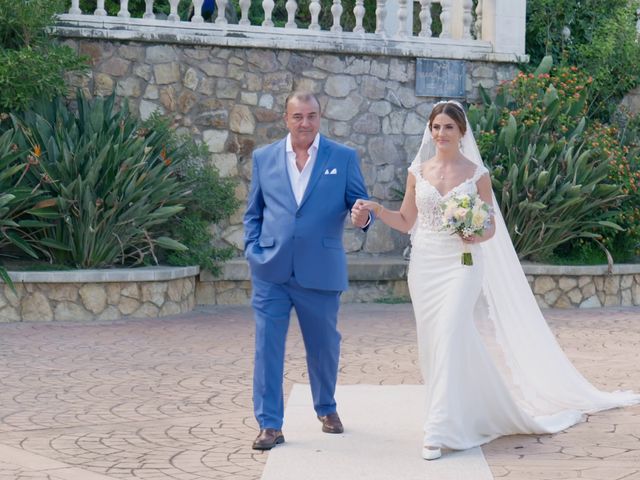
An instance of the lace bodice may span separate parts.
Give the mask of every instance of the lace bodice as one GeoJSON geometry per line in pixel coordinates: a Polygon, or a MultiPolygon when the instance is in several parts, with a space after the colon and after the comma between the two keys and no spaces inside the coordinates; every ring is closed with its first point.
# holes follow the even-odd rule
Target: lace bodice
{"type": "Polygon", "coordinates": [[[483,165],[478,165],[473,175],[443,195],[422,175],[421,163],[415,162],[407,169],[416,177],[416,203],[418,211],[418,215],[415,226],[412,231],[412,242],[415,242],[415,237],[418,232],[437,232],[442,231],[442,214],[441,205],[442,201],[455,193],[461,194],[465,193],[470,194],[477,193],[477,188],[476,183],[481,176],[489,172],[483,165]]]}

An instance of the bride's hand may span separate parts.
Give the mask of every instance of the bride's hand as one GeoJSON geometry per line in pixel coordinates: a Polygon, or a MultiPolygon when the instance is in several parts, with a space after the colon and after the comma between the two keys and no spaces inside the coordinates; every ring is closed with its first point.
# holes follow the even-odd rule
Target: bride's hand
{"type": "Polygon", "coordinates": [[[358,199],[354,204],[351,211],[351,220],[354,225],[359,228],[364,228],[368,224],[370,215],[369,213],[370,209],[366,208],[365,203],[366,201],[362,199],[358,199]]]}
{"type": "Polygon", "coordinates": [[[472,244],[480,242],[479,241],[479,237],[475,236],[477,235],[466,236],[460,235],[461,238],[464,243],[472,244]]]}
{"type": "MultiPolygon", "coordinates": [[[[373,213],[377,216],[379,216],[379,212],[383,209],[382,205],[376,202],[362,199],[358,199],[354,205],[354,209],[365,209],[373,213]]],[[[353,209],[352,214],[353,216],[353,209]]]]}

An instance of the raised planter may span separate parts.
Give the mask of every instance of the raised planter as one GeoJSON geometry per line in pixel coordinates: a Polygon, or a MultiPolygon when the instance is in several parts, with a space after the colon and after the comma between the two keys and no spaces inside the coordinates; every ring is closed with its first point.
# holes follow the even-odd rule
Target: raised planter
{"type": "Polygon", "coordinates": [[[15,293],[0,281],[0,322],[19,321],[109,320],[131,317],[145,318],[166,316],[190,311],[195,306],[195,283],[200,267],[161,267],[35,272],[8,272],[17,289],[15,293]]]}
{"type": "MultiPolygon", "coordinates": [[[[539,305],[543,308],[592,308],[606,306],[627,306],[640,305],[640,264],[626,264],[614,265],[610,273],[606,265],[598,266],[560,266],[523,263],[523,269],[539,305]]],[[[396,301],[409,299],[406,278],[408,262],[400,257],[353,257],[348,259],[350,287],[342,296],[342,302],[396,301]]],[[[244,259],[235,259],[225,263],[221,276],[216,278],[207,272],[201,272],[196,291],[196,303],[201,304],[249,304],[251,287],[248,267],[244,259]]]]}

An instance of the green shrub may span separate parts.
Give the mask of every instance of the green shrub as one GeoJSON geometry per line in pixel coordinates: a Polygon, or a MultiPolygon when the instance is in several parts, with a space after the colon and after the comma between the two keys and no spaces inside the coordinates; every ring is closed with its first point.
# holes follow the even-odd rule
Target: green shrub
{"type": "Polygon", "coordinates": [[[483,158],[492,171],[494,190],[513,242],[520,257],[538,259],[550,256],[557,247],[571,240],[581,238],[602,239],[602,234],[593,230],[620,229],[611,219],[621,201],[620,186],[609,182],[609,161],[588,144],[586,109],[590,79],[575,68],[561,68],[550,71],[550,59],[545,59],[535,74],[520,74],[516,79],[501,86],[494,100],[483,90],[483,105],[470,108],[469,119],[478,140],[483,158]]]}
{"type": "Polygon", "coordinates": [[[87,268],[112,266],[117,263],[135,265],[154,259],[157,248],[184,250],[184,245],[161,234],[159,228],[184,208],[184,198],[187,194],[176,176],[185,159],[179,148],[169,145],[167,132],[144,130],[140,121],[130,115],[126,103],[116,110],[113,96],[88,101],[78,91],[76,113],[70,111],[61,98],[39,103],[27,112],[12,115],[13,127],[19,132],[18,143],[20,149],[39,153],[25,178],[33,185],[40,185],[45,193],[54,198],[62,218],[51,220],[53,226],[43,230],[44,234],[35,239],[53,262],[87,268]]]}
{"type": "Polygon", "coordinates": [[[636,39],[636,9],[640,7],[639,0],[609,0],[605,2],[598,0],[528,0],[527,5],[526,42],[526,53],[530,55],[531,61],[530,65],[536,65],[546,56],[551,55],[557,63],[566,66],[575,65],[593,77],[593,86],[588,115],[597,117],[605,121],[609,120],[620,98],[631,89],[640,84],[640,51],[636,39]],[[565,27],[570,28],[570,35],[567,40],[561,33],[565,27]]]}
{"type": "Polygon", "coordinates": [[[64,73],[72,71],[80,71],[86,68],[84,59],[77,56],[71,48],[57,44],[48,36],[46,28],[52,24],[55,14],[64,8],[64,0],[0,0],[0,110],[10,111],[27,108],[37,98],[43,97],[49,99],[66,92],[64,73]]]}
{"type": "MultiPolygon", "coordinates": [[[[42,253],[34,239],[43,228],[51,225],[45,219],[55,217],[54,200],[44,192],[40,183],[35,185],[28,186],[25,177],[30,168],[37,160],[33,155],[19,148],[15,141],[15,134],[13,130],[9,130],[0,135],[0,256],[11,257],[21,254],[36,258],[42,253]]],[[[2,265],[0,257],[0,277],[11,286],[11,282],[2,265]]]]}
{"type": "Polygon", "coordinates": [[[183,266],[198,265],[214,274],[219,274],[219,262],[231,258],[234,249],[216,246],[211,226],[225,220],[238,208],[239,204],[235,197],[236,182],[232,179],[220,177],[216,168],[209,164],[209,152],[206,144],[196,144],[190,136],[176,134],[161,116],[154,114],[145,124],[145,128],[155,131],[165,131],[168,136],[168,145],[174,150],[179,149],[186,158],[186,164],[177,174],[183,189],[191,193],[183,199],[185,208],[174,217],[171,222],[163,227],[167,234],[186,246],[188,250],[160,252],[163,258],[168,264],[183,266]]]}
{"type": "MultiPolygon", "coordinates": [[[[633,260],[640,252],[640,143],[638,139],[640,116],[629,116],[624,126],[606,125],[597,122],[593,123],[586,134],[594,150],[609,162],[609,182],[620,185],[625,198],[612,220],[623,228],[622,232],[599,231],[603,236],[603,243],[611,252],[616,261],[620,262],[633,260]]],[[[584,245],[580,244],[575,246],[576,250],[584,249],[584,245]]]]}
{"type": "MultiPolygon", "coordinates": [[[[187,246],[189,250],[168,252],[166,258],[168,264],[181,266],[192,265],[198,265],[216,275],[220,273],[220,262],[227,260],[233,256],[235,250],[230,247],[220,247],[213,244],[213,236],[211,232],[212,217],[196,207],[196,198],[202,198],[203,194],[207,195],[213,191],[206,188],[224,191],[230,183],[221,183],[216,170],[211,167],[206,167],[202,169],[194,169],[193,174],[194,185],[201,193],[194,193],[193,201],[188,203],[189,208],[177,216],[170,226],[170,234],[187,246]]],[[[227,210],[229,216],[235,209],[235,200],[234,207],[227,210]]],[[[216,211],[221,212],[221,205],[215,205],[216,211]]],[[[233,196],[223,195],[228,199],[234,200],[233,196]]]]}

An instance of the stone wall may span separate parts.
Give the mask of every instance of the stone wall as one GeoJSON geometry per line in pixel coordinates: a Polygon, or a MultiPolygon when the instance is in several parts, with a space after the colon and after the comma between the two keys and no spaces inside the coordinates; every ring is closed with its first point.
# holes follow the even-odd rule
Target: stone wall
{"type": "Polygon", "coordinates": [[[22,273],[10,272],[17,292],[12,291],[7,285],[0,283],[0,322],[17,321],[64,321],[87,320],[110,320],[132,317],[139,318],[158,317],[189,312],[195,306],[195,277],[199,271],[198,267],[158,268],[110,270],[104,271],[37,272],[22,273]]]}
{"type": "MultiPolygon", "coordinates": [[[[615,265],[610,273],[606,266],[560,266],[524,264],[523,268],[530,286],[538,303],[541,308],[590,308],[616,306],[640,306],[640,265],[615,265]]],[[[408,262],[398,257],[353,258],[349,258],[349,290],[343,293],[341,300],[346,303],[363,302],[388,302],[409,301],[409,294],[406,282],[408,262]]],[[[250,303],[251,289],[250,278],[247,263],[243,260],[234,260],[225,264],[221,278],[214,278],[207,272],[202,272],[197,284],[196,299],[197,304],[246,304],[250,303]]]]}
{"type": "Polygon", "coordinates": [[[617,306],[640,306],[640,264],[623,264],[613,266],[610,272],[607,266],[564,266],[524,265],[524,269],[533,292],[539,305],[544,308],[548,307],[557,308],[587,308],[617,306]]]}
{"type": "MultiPolygon", "coordinates": [[[[91,59],[92,69],[85,75],[70,79],[72,84],[83,89],[87,95],[107,95],[115,90],[119,98],[127,98],[133,110],[146,119],[155,109],[172,117],[178,127],[209,146],[212,161],[223,175],[239,179],[236,194],[244,207],[251,173],[251,154],[255,147],[271,143],[287,134],[282,118],[285,97],[296,87],[305,87],[318,94],[323,110],[321,132],[358,150],[362,159],[362,167],[367,185],[372,196],[390,206],[398,205],[398,190],[404,190],[407,168],[418,149],[429,112],[437,98],[415,96],[415,57],[383,55],[344,55],[331,53],[179,44],[158,44],[143,42],[68,38],[64,42],[91,59]]],[[[400,254],[408,241],[406,236],[385,228],[365,234],[349,227],[344,238],[347,252],[400,254]]],[[[515,64],[472,60],[466,60],[466,102],[477,101],[479,84],[489,89],[515,76],[515,64]]],[[[242,207],[227,224],[218,226],[216,232],[227,243],[242,250],[242,207]]]]}

